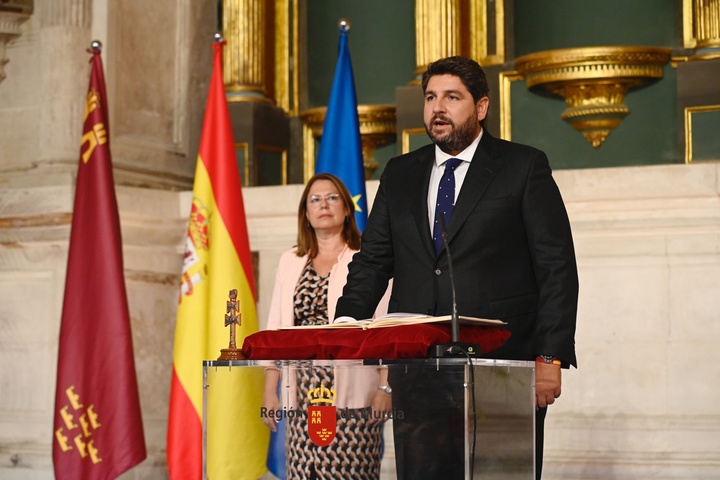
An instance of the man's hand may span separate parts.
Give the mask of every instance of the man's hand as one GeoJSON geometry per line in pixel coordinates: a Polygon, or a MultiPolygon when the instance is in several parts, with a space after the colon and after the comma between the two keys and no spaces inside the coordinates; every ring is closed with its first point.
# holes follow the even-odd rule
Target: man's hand
{"type": "Polygon", "coordinates": [[[559,365],[536,362],[536,408],[544,408],[554,403],[555,399],[561,395],[561,368],[559,365]]]}

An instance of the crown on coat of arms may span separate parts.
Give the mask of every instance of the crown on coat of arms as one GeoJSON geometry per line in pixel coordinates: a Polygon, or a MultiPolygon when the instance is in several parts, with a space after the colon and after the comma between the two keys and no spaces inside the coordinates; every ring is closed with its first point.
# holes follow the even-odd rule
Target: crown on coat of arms
{"type": "Polygon", "coordinates": [[[316,388],[309,390],[307,395],[309,400],[311,404],[322,403],[327,403],[332,404],[335,400],[337,395],[334,389],[327,388],[323,381],[320,386],[316,388]]]}

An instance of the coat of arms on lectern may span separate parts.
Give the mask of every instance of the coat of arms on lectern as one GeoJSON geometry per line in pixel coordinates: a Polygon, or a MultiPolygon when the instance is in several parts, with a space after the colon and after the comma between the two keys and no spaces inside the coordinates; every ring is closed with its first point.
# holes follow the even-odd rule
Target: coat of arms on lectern
{"type": "Polygon", "coordinates": [[[315,445],[320,446],[327,446],[332,442],[336,434],[336,407],[332,405],[334,403],[336,396],[335,390],[328,388],[322,383],[319,387],[309,390],[308,394],[308,398],[311,405],[308,408],[308,436],[315,445]],[[328,405],[317,405],[319,404],[330,404],[328,405]]]}

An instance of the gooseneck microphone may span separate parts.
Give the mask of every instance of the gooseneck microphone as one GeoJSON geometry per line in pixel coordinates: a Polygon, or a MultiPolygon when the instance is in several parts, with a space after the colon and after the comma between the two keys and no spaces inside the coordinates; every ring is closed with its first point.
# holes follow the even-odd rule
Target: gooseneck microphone
{"type": "Polygon", "coordinates": [[[458,314],[458,309],[454,273],[451,253],[448,240],[448,235],[444,218],[444,215],[440,214],[439,218],[441,229],[441,235],[448,259],[448,274],[449,274],[452,299],[451,328],[451,343],[434,345],[430,350],[432,358],[455,357],[471,357],[479,355],[482,351],[478,344],[464,343],[460,342],[460,318],[458,314]]]}
{"type": "Polygon", "coordinates": [[[444,215],[440,214],[441,236],[447,253],[448,261],[448,270],[450,281],[452,296],[451,332],[451,341],[455,343],[459,342],[459,318],[457,304],[456,290],[451,253],[449,248],[448,235],[444,218],[444,215]]]}
{"type": "Polygon", "coordinates": [[[450,278],[450,282],[452,297],[451,332],[451,343],[434,345],[430,350],[430,355],[434,358],[464,357],[468,360],[470,381],[469,390],[471,395],[472,427],[472,441],[470,454],[469,479],[474,478],[474,468],[476,441],[477,421],[475,393],[474,370],[471,359],[481,354],[481,349],[479,345],[470,343],[463,343],[459,341],[460,319],[458,312],[457,298],[452,259],[444,216],[440,213],[439,218],[443,243],[447,254],[448,262],[448,274],[450,278]]]}

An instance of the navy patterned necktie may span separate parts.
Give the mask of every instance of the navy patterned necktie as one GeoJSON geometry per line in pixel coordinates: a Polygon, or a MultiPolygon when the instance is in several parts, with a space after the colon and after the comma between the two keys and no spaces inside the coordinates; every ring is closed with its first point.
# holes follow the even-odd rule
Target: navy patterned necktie
{"type": "Polygon", "coordinates": [[[455,178],[454,171],[463,161],[457,158],[449,158],[445,164],[445,170],[438,187],[437,199],[435,213],[435,220],[433,230],[433,237],[436,253],[439,253],[443,245],[442,234],[442,227],[440,221],[440,215],[443,215],[445,226],[449,225],[455,201],[455,178]]]}

